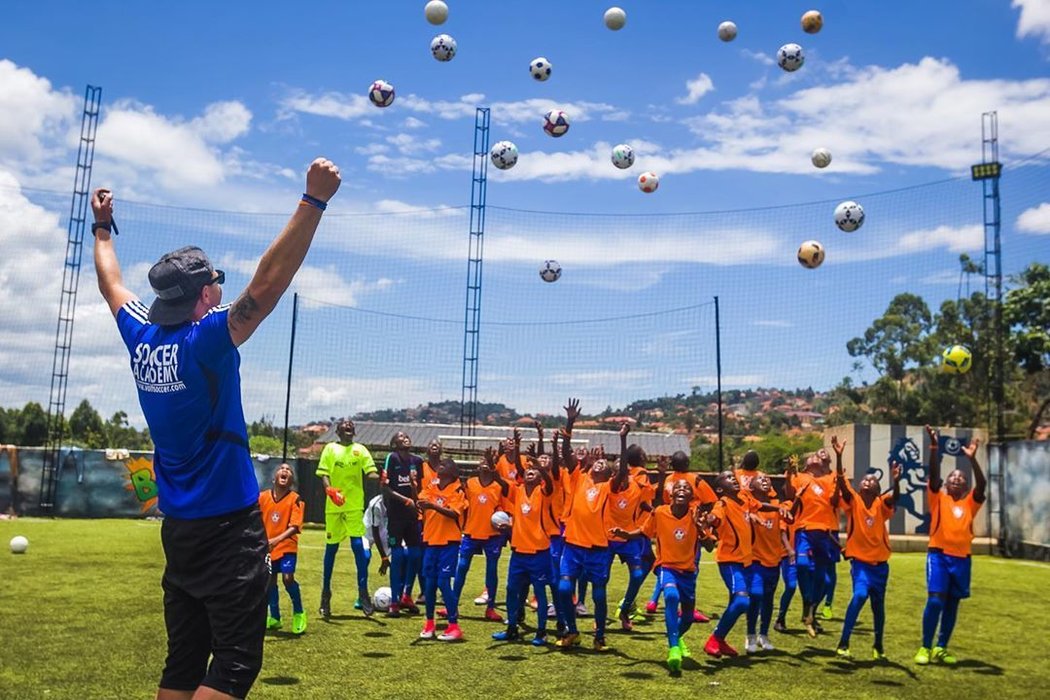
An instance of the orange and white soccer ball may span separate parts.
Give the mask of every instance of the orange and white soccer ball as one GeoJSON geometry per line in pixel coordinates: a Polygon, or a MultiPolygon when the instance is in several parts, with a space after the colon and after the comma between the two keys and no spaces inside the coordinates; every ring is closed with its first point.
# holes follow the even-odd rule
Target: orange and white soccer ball
{"type": "Polygon", "coordinates": [[[801,24],[803,31],[809,34],[815,34],[819,32],[823,25],[823,21],[822,14],[816,10],[811,10],[804,13],[801,18],[801,24]]]}
{"type": "Polygon", "coordinates": [[[646,171],[638,177],[638,186],[641,191],[645,193],[653,193],[659,188],[659,177],[654,173],[650,171],[646,171]]]}
{"type": "Polygon", "coordinates": [[[822,264],[825,258],[825,250],[822,244],[815,240],[809,240],[802,243],[799,248],[797,254],[797,261],[804,267],[811,269],[816,269],[822,264]]]}

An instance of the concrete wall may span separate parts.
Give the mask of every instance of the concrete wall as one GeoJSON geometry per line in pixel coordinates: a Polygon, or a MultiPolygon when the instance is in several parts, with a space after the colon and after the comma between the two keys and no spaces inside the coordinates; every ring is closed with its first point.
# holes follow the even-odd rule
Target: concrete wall
{"type": "Polygon", "coordinates": [[[1044,559],[1050,558],[1050,441],[1020,441],[1005,444],[1001,450],[993,450],[993,463],[996,467],[1001,461],[1003,478],[1002,499],[1004,514],[1002,535],[1008,551],[1015,554],[1044,559]]]}

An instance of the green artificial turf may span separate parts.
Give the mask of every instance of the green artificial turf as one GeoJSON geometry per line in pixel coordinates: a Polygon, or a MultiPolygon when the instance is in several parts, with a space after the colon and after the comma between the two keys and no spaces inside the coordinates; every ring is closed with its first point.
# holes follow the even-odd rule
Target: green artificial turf
{"type": "MultiPolygon", "coordinates": [[[[454,644],[417,640],[421,619],[367,619],[352,609],[353,559],[347,547],[337,559],[332,619],[326,623],[316,617],[324,533],[309,529],[302,537],[298,571],[310,624],[302,638],[285,632],[267,633],[264,665],[251,698],[523,698],[710,697],[750,699],[839,698],[1024,698],[1045,696],[1043,674],[1048,660],[1050,565],[980,556],[974,559],[973,598],[964,602],[951,648],[961,661],[956,668],[915,666],[910,660],[919,645],[924,592],[924,555],[897,554],[891,562],[886,645],[889,663],[870,662],[871,616],[866,608],[851,643],[857,662],[843,662],[833,656],[850,590],[848,563],[840,566],[834,619],[824,623],[827,633],[813,641],[800,632],[798,596],[789,617],[790,634],[770,633],[778,650],[733,660],[707,660],[701,649],[712,625],[696,625],[687,637],[696,658],[686,661],[680,678],[668,675],[662,612],[629,635],[610,624],[612,651],[599,655],[584,647],[572,652],[491,641],[490,634],[501,627],[481,619],[482,608],[471,603],[482,588],[483,558],[477,557],[465,590],[462,625],[467,640],[454,644]]],[[[0,551],[0,698],[150,698],[154,693],[166,650],[159,583],[163,562],[159,541],[160,523],[151,520],[0,520],[0,543],[19,533],[30,538],[30,550],[22,556],[0,551]]],[[[701,609],[718,613],[727,597],[711,559],[704,557],[698,590],[701,609]]],[[[615,564],[609,595],[614,606],[626,584],[625,568],[615,564]]],[[[730,643],[743,647],[743,618],[730,636],[730,643]]],[[[290,625],[290,604],[282,589],[286,631],[290,625]]],[[[373,562],[372,586],[388,584],[378,580],[373,562]]],[[[580,630],[590,630],[591,620],[584,619],[580,630]]],[[[648,579],[643,594],[652,590],[648,579]]]]}

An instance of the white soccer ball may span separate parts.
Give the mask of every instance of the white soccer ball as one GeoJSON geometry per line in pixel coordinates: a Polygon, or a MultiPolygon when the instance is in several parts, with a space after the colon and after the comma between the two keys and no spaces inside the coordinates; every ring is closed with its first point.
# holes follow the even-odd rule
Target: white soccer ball
{"type": "Polygon", "coordinates": [[[553,137],[562,137],[569,129],[570,125],[568,116],[563,110],[552,110],[546,113],[544,120],[544,131],[549,135],[553,137]]]}
{"type": "Polygon", "coordinates": [[[495,511],[491,517],[490,521],[493,527],[500,530],[502,527],[511,525],[512,521],[511,517],[505,511],[495,511]]]}
{"type": "Polygon", "coordinates": [[[541,266],[538,273],[543,281],[550,283],[556,282],[560,277],[562,273],[562,269],[559,263],[555,260],[546,260],[541,266]]]}
{"type": "Polygon", "coordinates": [[[454,38],[447,34],[439,34],[432,39],[430,49],[435,59],[442,62],[450,61],[455,56],[457,48],[457,44],[454,38]]]}
{"type": "Polygon", "coordinates": [[[29,545],[29,541],[25,536],[17,535],[10,540],[10,548],[12,553],[17,554],[22,554],[26,552],[29,545]]]}
{"type": "Polygon", "coordinates": [[[734,40],[737,36],[738,30],[734,22],[730,21],[725,21],[719,24],[717,32],[718,36],[722,41],[727,42],[734,40]]]}
{"type": "Polygon", "coordinates": [[[492,148],[490,152],[491,159],[496,168],[502,170],[506,170],[512,168],[517,163],[519,155],[518,149],[514,143],[510,141],[503,140],[496,143],[492,148]]]}
{"type": "Polygon", "coordinates": [[[538,81],[546,81],[551,77],[552,65],[545,57],[536,57],[530,64],[530,73],[533,78],[538,81]]]}
{"type": "Polygon", "coordinates": [[[798,261],[802,266],[810,269],[814,269],[820,266],[823,262],[825,258],[825,250],[822,244],[814,240],[810,240],[802,243],[799,248],[797,254],[798,261]]]}
{"type": "Polygon", "coordinates": [[[865,213],[861,205],[853,201],[844,201],[837,206],[834,212],[835,223],[839,229],[845,232],[852,232],[857,230],[863,225],[865,218],[865,213]]]}
{"type": "Polygon", "coordinates": [[[390,106],[393,102],[395,98],[395,90],[393,86],[384,80],[375,80],[369,88],[369,98],[373,105],[377,107],[384,108],[390,106]]]}
{"type": "Polygon", "coordinates": [[[822,147],[814,150],[811,155],[811,161],[814,166],[822,169],[827,167],[832,162],[832,155],[828,149],[822,147]]]}
{"type": "Polygon", "coordinates": [[[792,72],[796,71],[804,65],[804,52],[800,45],[793,43],[788,43],[779,48],[777,55],[777,61],[779,66],[784,70],[788,72],[792,72]]]}
{"type": "Polygon", "coordinates": [[[648,171],[641,174],[638,178],[638,184],[639,188],[642,192],[649,193],[655,192],[659,186],[659,178],[655,173],[648,171]]]}
{"type": "Polygon", "coordinates": [[[604,14],[604,22],[608,29],[616,31],[624,27],[626,23],[626,14],[623,9],[614,6],[609,8],[604,14]]]}
{"type": "Polygon", "coordinates": [[[446,3],[441,0],[432,0],[426,4],[424,11],[427,21],[433,25],[441,25],[447,20],[448,14],[448,7],[446,3]]]}
{"type": "Polygon", "coordinates": [[[384,586],[379,588],[374,592],[372,602],[376,610],[383,611],[388,611],[392,602],[392,591],[390,587],[384,586]]]}
{"type": "Polygon", "coordinates": [[[619,144],[612,149],[611,156],[611,160],[615,167],[619,169],[628,169],[635,163],[635,155],[632,147],[626,144],[619,144]]]}

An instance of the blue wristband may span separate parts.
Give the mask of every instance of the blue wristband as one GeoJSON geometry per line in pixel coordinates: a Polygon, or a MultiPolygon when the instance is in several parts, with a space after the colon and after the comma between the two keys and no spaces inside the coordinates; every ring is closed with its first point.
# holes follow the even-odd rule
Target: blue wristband
{"type": "Polygon", "coordinates": [[[325,211],[327,207],[327,203],[317,198],[311,196],[303,192],[302,201],[317,208],[322,211],[325,211]]]}

